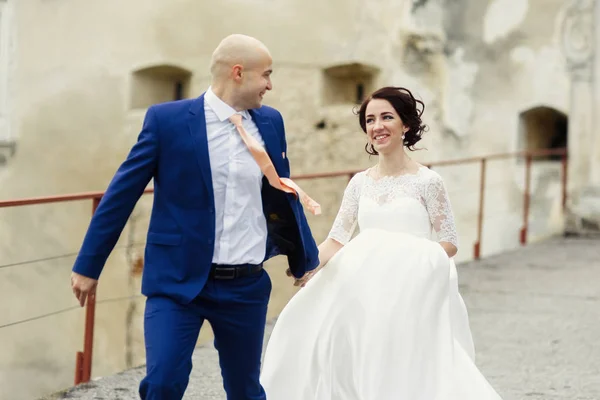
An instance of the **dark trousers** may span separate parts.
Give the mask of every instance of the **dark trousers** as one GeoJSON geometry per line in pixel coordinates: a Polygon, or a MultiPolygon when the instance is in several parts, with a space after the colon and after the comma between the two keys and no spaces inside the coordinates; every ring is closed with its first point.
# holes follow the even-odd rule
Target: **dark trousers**
{"type": "Polygon", "coordinates": [[[229,280],[221,280],[209,279],[202,291],[190,304],[182,305],[167,297],[151,297],[147,299],[144,322],[147,368],[147,374],[140,384],[139,393],[142,400],[181,400],[188,385],[192,364],[192,356],[202,324],[206,319],[211,325],[215,338],[215,346],[218,352],[223,382],[228,400],[266,400],[265,393],[259,381],[261,356],[268,302],[271,290],[271,281],[266,271],[262,270],[256,274],[229,280]]]}

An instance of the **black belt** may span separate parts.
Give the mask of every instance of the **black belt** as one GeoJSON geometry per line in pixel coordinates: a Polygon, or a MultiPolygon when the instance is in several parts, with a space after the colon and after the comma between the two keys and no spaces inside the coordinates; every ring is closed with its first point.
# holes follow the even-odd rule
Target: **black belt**
{"type": "Polygon", "coordinates": [[[209,277],[213,279],[220,280],[229,280],[251,275],[255,274],[259,272],[263,269],[263,264],[257,264],[259,265],[252,264],[230,265],[226,265],[212,264],[210,273],[209,277]]]}

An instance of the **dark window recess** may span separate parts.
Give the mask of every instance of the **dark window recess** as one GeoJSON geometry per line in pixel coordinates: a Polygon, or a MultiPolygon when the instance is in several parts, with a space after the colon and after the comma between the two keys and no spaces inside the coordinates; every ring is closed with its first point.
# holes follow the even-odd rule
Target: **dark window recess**
{"type": "Polygon", "coordinates": [[[365,90],[364,89],[364,85],[361,83],[360,83],[356,85],[356,103],[360,104],[361,103],[363,102],[364,98],[364,94],[365,90]]]}
{"type": "Polygon", "coordinates": [[[180,81],[179,81],[175,83],[175,87],[174,100],[182,100],[184,97],[184,84],[180,81]]]}

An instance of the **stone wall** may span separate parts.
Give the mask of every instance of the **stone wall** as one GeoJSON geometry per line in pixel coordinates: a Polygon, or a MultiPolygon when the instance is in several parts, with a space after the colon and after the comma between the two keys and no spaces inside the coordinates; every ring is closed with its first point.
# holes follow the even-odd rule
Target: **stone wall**
{"type": "Polygon", "coordinates": [[[1,168],[10,161],[16,150],[16,143],[13,136],[15,131],[13,113],[14,113],[13,100],[15,61],[14,51],[16,38],[14,2],[0,1],[0,183],[2,178],[1,168]]]}

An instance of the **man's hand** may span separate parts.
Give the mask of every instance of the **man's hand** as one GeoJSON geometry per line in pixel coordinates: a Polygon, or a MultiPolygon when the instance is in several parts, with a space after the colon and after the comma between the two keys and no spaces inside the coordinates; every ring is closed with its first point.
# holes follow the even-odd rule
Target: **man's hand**
{"type": "Polygon", "coordinates": [[[71,282],[72,290],[75,296],[79,301],[82,308],[85,304],[88,296],[95,294],[96,289],[98,282],[96,279],[91,278],[72,272],[71,277],[71,282]]]}
{"type": "MultiPolygon", "coordinates": [[[[308,281],[312,278],[319,268],[316,269],[305,273],[303,277],[299,278],[293,278],[295,279],[294,286],[299,286],[304,287],[308,281]]],[[[287,276],[293,277],[293,276],[289,267],[286,271],[287,276]]]]}

